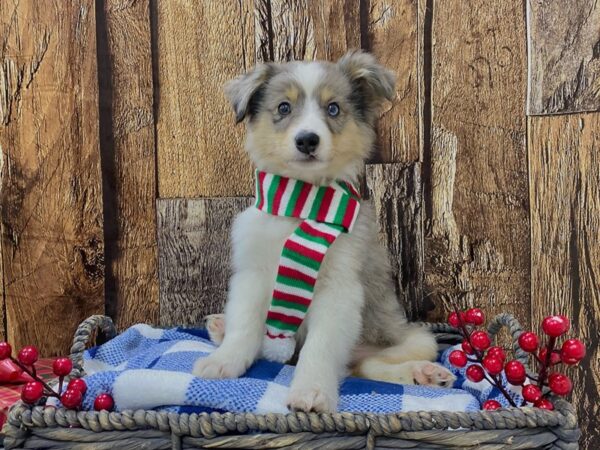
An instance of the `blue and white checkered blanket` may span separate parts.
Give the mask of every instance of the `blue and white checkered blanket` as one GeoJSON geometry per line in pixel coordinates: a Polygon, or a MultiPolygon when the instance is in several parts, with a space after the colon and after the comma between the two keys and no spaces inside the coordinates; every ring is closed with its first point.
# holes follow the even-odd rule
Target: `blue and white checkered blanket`
{"type": "MultiPolygon", "coordinates": [[[[285,403],[294,367],[261,360],[255,363],[241,379],[210,380],[194,377],[191,373],[195,361],[211,353],[215,347],[208,339],[204,330],[175,329],[160,329],[137,324],[107,343],[89,350],[85,353],[85,366],[88,389],[84,399],[83,409],[92,409],[95,396],[103,392],[111,393],[115,401],[115,410],[136,409],[151,409],[184,412],[288,412],[285,403]]],[[[348,377],[341,386],[339,411],[385,413],[420,410],[472,411],[480,409],[480,401],[489,398],[503,399],[483,382],[476,385],[465,381],[458,371],[458,387],[464,384],[465,390],[455,389],[429,388],[424,386],[400,385],[348,377]]],[[[441,359],[448,367],[446,351],[441,359]]]]}

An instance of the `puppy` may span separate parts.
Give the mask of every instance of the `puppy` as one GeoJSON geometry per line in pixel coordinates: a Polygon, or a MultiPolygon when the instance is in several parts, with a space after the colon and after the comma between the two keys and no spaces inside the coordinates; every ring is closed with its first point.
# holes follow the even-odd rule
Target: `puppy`
{"type": "MultiPolygon", "coordinates": [[[[352,231],[339,236],[329,249],[319,271],[312,302],[297,334],[299,351],[297,365],[289,393],[288,405],[291,410],[333,412],[337,408],[339,383],[351,367],[357,375],[387,381],[450,386],[454,378],[448,370],[431,362],[437,357],[437,345],[432,334],[420,326],[408,324],[404,310],[395,295],[387,253],[379,244],[374,213],[370,203],[362,200],[352,231]]],[[[374,127],[379,108],[385,99],[392,100],[395,94],[393,73],[378,64],[372,55],[353,50],[336,63],[314,62],[266,63],[227,84],[226,92],[239,122],[246,120],[247,127],[246,150],[258,170],[318,185],[327,185],[338,179],[356,183],[373,146],[375,135],[374,127]],[[310,136],[310,146],[305,142],[310,136]]],[[[194,374],[204,378],[231,378],[241,376],[261,354],[265,324],[284,242],[300,224],[300,218],[273,216],[251,206],[236,218],[232,229],[233,268],[225,314],[209,326],[220,346],[208,357],[195,363],[194,374]]]]}

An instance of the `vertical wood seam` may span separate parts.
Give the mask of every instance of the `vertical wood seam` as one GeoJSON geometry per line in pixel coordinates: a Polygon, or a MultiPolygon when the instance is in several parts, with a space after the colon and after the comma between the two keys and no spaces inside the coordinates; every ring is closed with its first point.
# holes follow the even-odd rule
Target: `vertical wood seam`
{"type": "MultiPolygon", "coordinates": [[[[418,64],[418,69],[421,70],[423,90],[422,95],[422,108],[419,121],[422,129],[419,135],[422,139],[420,151],[423,189],[423,197],[424,209],[423,220],[432,215],[432,204],[425,200],[431,198],[431,167],[432,159],[431,140],[432,118],[432,74],[433,70],[432,63],[432,49],[434,4],[433,0],[419,0],[424,2],[425,6],[423,16],[423,27],[422,31],[423,47],[421,56],[422,64],[418,64]]],[[[427,234],[426,225],[423,229],[425,234],[427,234]]],[[[420,20],[418,25],[422,25],[420,20]]]]}
{"type": "Polygon", "coordinates": [[[107,223],[116,227],[116,198],[108,199],[109,193],[107,174],[115,174],[114,166],[107,170],[107,166],[112,160],[106,156],[114,147],[114,134],[110,132],[106,134],[105,130],[113,130],[113,110],[112,93],[113,87],[110,75],[110,63],[109,58],[102,58],[101,54],[108,55],[108,35],[105,10],[105,0],[96,0],[95,4],[96,26],[96,50],[98,91],[99,95],[103,85],[107,86],[106,93],[107,113],[103,114],[98,101],[98,123],[99,143],[98,147],[101,170],[101,181],[102,187],[101,198],[103,214],[103,220],[102,227],[104,243],[105,274],[104,293],[104,308],[107,315],[114,317],[115,313],[109,300],[111,296],[107,293],[115,285],[115,277],[110,263],[112,254],[111,246],[115,244],[109,241],[110,230],[107,230],[107,223]],[[107,136],[107,141],[105,146],[103,136],[107,136]]]}
{"type": "MultiPolygon", "coordinates": [[[[153,102],[152,109],[154,120],[153,126],[154,130],[154,156],[155,168],[154,172],[155,194],[155,214],[156,212],[156,199],[160,198],[159,167],[158,153],[159,149],[158,132],[158,117],[159,81],[159,70],[158,31],[158,10],[157,2],[151,0],[149,3],[150,39],[151,61],[152,76],[153,92],[153,102]]],[[[157,227],[155,227],[155,242],[158,242],[158,234],[157,227]]]]}
{"type": "MultiPolygon", "coordinates": [[[[6,283],[3,248],[2,241],[3,225],[1,222],[0,225],[0,287],[2,291],[1,305],[2,311],[2,338],[6,340],[8,335],[7,322],[6,297],[6,283]]],[[[1,144],[0,147],[0,195],[1,197],[4,186],[4,174],[5,156],[1,144]]]]}

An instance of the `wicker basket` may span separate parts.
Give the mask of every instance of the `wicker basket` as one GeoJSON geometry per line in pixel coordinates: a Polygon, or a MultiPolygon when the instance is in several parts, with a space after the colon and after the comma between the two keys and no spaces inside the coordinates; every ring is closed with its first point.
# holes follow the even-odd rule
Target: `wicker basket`
{"type": "MultiPolygon", "coordinates": [[[[556,411],[548,411],[535,408],[511,408],[494,411],[456,412],[423,411],[381,415],[373,414],[339,413],[333,414],[300,413],[255,415],[250,413],[178,414],[143,410],[116,412],[77,411],[37,406],[32,408],[20,402],[11,408],[8,420],[4,428],[6,449],[21,448],[39,448],[89,450],[233,448],[238,449],[391,449],[421,448],[425,449],[577,449],[580,433],[573,407],[567,401],[555,400],[556,411]]],[[[111,318],[103,316],[92,316],[80,325],[75,335],[71,356],[74,362],[73,376],[83,376],[83,352],[94,336],[108,340],[116,334],[111,318]]],[[[491,335],[495,336],[503,325],[508,327],[513,338],[517,358],[525,363],[526,355],[517,348],[516,339],[522,330],[512,316],[501,315],[494,320],[489,329],[491,335]]],[[[446,345],[458,342],[460,338],[454,329],[445,324],[429,324],[441,344],[446,345]]]]}

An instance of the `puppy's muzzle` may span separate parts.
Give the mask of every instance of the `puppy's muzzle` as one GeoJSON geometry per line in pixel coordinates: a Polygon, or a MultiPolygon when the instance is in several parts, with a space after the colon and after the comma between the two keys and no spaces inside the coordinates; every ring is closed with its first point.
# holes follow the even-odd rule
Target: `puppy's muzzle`
{"type": "Polygon", "coordinates": [[[304,132],[304,131],[295,136],[295,142],[297,150],[306,155],[311,155],[315,153],[319,144],[320,140],[319,136],[313,132],[304,132]]]}

